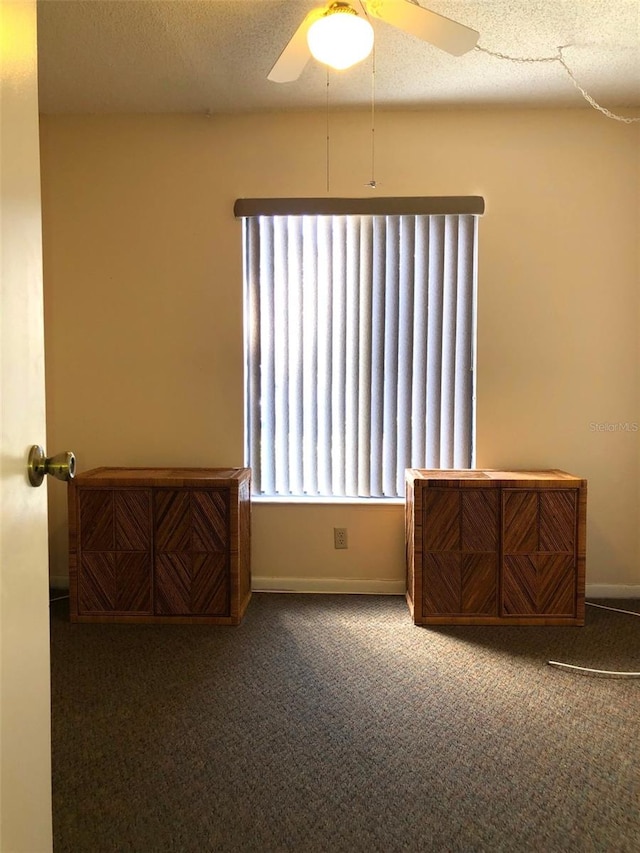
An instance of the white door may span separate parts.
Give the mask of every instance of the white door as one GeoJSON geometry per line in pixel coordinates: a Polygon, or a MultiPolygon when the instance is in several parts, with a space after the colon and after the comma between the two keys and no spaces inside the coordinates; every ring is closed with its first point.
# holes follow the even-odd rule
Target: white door
{"type": "Polygon", "coordinates": [[[36,0],[0,0],[0,439],[0,850],[4,853],[39,853],[52,850],[47,506],[46,487],[35,488],[29,485],[26,466],[29,447],[34,444],[45,445],[44,351],[37,83],[36,0]]]}

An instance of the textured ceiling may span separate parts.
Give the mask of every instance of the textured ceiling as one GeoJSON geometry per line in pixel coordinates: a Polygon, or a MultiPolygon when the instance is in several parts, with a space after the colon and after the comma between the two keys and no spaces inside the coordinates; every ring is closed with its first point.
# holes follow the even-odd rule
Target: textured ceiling
{"type": "MultiPolygon", "coordinates": [[[[311,60],[298,81],[286,84],[269,83],[266,75],[307,11],[324,3],[314,0],[38,0],[40,102],[42,113],[219,113],[317,108],[326,105],[327,77],[325,68],[311,60]]],[[[533,58],[556,55],[558,46],[566,45],[563,56],[579,84],[601,104],[629,116],[640,115],[640,0],[420,0],[421,5],[480,31],[480,47],[512,56],[533,58]]],[[[561,63],[508,62],[476,49],[459,58],[375,20],[376,44],[375,104],[411,108],[430,106],[587,106],[561,63]]],[[[349,71],[329,75],[329,98],[332,106],[369,106],[372,95],[372,63],[368,60],[349,71]]]]}

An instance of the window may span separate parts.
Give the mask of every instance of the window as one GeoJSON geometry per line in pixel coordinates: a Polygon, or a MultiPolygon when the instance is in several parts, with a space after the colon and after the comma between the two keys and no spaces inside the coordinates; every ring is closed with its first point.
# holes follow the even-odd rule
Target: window
{"type": "Polygon", "coordinates": [[[244,217],[246,404],[246,453],[255,495],[326,497],[402,497],[405,468],[468,468],[473,464],[476,242],[477,216],[483,209],[482,199],[282,200],[244,200],[236,203],[236,214],[244,217]]]}

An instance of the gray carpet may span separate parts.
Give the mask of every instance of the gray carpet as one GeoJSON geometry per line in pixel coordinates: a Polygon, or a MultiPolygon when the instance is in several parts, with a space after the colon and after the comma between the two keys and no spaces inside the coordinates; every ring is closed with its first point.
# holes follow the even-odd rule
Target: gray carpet
{"type": "MultiPolygon", "coordinates": [[[[547,666],[548,658],[607,669],[640,670],[640,618],[588,607],[586,628],[484,627],[416,628],[401,597],[255,594],[241,627],[183,626],[70,625],[65,601],[52,603],[52,705],[54,840],[56,853],[261,851],[639,851],[640,847],[640,681],[608,680],[569,674],[547,666]]],[[[640,603],[625,601],[618,606],[638,610],[640,603]]]]}

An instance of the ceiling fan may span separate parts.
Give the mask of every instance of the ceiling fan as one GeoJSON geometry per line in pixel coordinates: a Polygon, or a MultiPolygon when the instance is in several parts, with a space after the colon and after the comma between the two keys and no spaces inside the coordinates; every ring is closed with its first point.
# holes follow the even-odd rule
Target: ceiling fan
{"type": "MultiPolygon", "coordinates": [[[[474,48],[480,35],[477,31],[420,6],[413,0],[352,0],[351,3],[337,2],[314,9],[308,13],[278,58],[268,75],[270,81],[280,83],[291,82],[299,78],[312,54],[308,39],[309,32],[317,22],[325,21],[333,15],[354,17],[361,23],[366,22],[365,28],[371,29],[366,18],[372,16],[397,28],[402,31],[425,41],[453,55],[459,56],[474,48]],[[354,6],[359,6],[364,16],[359,15],[354,6]]],[[[364,58],[370,51],[373,39],[371,30],[369,50],[357,60],[364,58]]]]}

